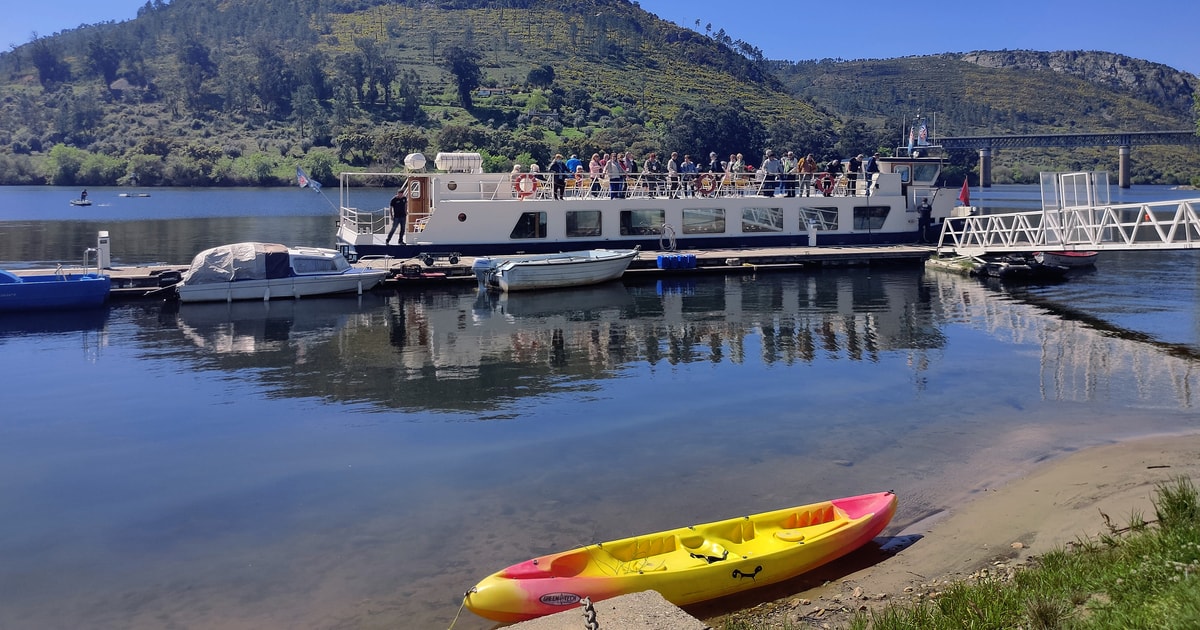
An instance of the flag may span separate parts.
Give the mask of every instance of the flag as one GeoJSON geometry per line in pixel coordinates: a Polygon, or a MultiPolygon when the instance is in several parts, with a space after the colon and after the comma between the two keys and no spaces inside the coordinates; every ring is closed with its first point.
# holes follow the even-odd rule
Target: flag
{"type": "Polygon", "coordinates": [[[926,124],[922,123],[919,129],[917,141],[920,146],[928,146],[928,130],[926,124]]]}
{"type": "Polygon", "coordinates": [[[958,198],[964,206],[970,206],[970,196],[969,189],[968,180],[964,179],[964,183],[958,198]]]}
{"type": "Polygon", "coordinates": [[[316,191],[320,191],[321,186],[320,182],[309,178],[302,169],[301,167],[297,167],[296,173],[298,184],[301,188],[310,187],[316,191]]]}
{"type": "Polygon", "coordinates": [[[910,127],[910,132],[908,142],[908,152],[910,156],[913,151],[915,140],[914,132],[912,127],[910,127]]]}

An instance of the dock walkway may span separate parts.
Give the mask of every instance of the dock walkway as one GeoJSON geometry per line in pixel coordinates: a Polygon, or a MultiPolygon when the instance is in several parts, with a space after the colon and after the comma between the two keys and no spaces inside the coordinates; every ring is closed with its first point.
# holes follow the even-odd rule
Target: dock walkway
{"type": "MultiPolygon", "coordinates": [[[[700,273],[738,273],[832,266],[865,266],[921,263],[934,253],[933,246],[918,245],[842,246],[655,251],[642,251],[626,271],[626,277],[673,276],[700,273]],[[659,256],[688,255],[695,256],[695,268],[659,268],[659,256]]],[[[416,258],[408,259],[379,257],[358,261],[355,265],[394,272],[378,287],[385,289],[414,285],[476,281],[472,269],[474,258],[465,257],[452,264],[440,259],[429,267],[416,258]]],[[[158,264],[154,265],[109,267],[100,271],[112,279],[111,299],[135,299],[168,297],[165,289],[173,285],[189,265],[158,264]]],[[[44,275],[56,272],[74,274],[95,272],[97,268],[75,265],[52,269],[13,270],[18,275],[44,275]]]]}

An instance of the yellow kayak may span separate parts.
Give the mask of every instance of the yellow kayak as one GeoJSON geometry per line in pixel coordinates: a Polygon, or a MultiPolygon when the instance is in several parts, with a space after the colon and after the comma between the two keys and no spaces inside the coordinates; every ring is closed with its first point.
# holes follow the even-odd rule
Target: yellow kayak
{"type": "Polygon", "coordinates": [[[877,536],[892,519],[898,501],[892,492],[883,492],[839,499],[606,542],[527,560],[488,576],[466,593],[465,606],[480,616],[502,622],[516,622],[558,612],[577,605],[585,597],[594,601],[652,589],[676,605],[687,605],[790,579],[853,551],[877,536]]]}

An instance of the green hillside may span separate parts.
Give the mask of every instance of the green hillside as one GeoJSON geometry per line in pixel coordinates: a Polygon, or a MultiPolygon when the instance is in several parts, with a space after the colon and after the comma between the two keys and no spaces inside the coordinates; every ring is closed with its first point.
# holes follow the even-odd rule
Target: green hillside
{"type": "MultiPolygon", "coordinates": [[[[489,170],[507,170],[514,161],[546,163],[554,153],[678,151],[695,155],[743,153],[752,161],[768,147],[795,149],[825,157],[895,145],[903,121],[917,110],[935,113],[942,133],[1139,128],[1188,128],[1192,83],[1172,84],[1166,78],[1186,75],[1164,69],[1157,101],[1137,98],[1124,84],[1094,80],[1011,60],[950,55],[871,62],[770,62],[750,43],[701,34],[658,19],[627,0],[402,1],[362,0],[179,0],[146,4],[132,22],[94,24],[36,40],[0,55],[0,184],[270,185],[290,182],[298,164],[328,184],[341,169],[395,168],[410,151],[482,151],[489,170]]],[[[1167,152],[1152,160],[1136,155],[1143,181],[1169,181],[1200,172],[1197,156],[1167,152]]],[[[1108,155],[1099,150],[1068,156],[1030,156],[1044,161],[1077,160],[1103,167],[1108,155]]],[[[970,168],[971,156],[959,156],[960,170],[970,168]]]]}

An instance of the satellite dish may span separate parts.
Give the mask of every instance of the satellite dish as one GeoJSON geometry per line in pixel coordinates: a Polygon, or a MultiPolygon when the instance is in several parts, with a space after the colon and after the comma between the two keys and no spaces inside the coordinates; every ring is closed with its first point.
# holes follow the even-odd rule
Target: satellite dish
{"type": "Polygon", "coordinates": [[[424,168],[426,164],[426,157],[420,152],[407,155],[404,160],[404,166],[410,170],[418,171],[424,168]]]}

